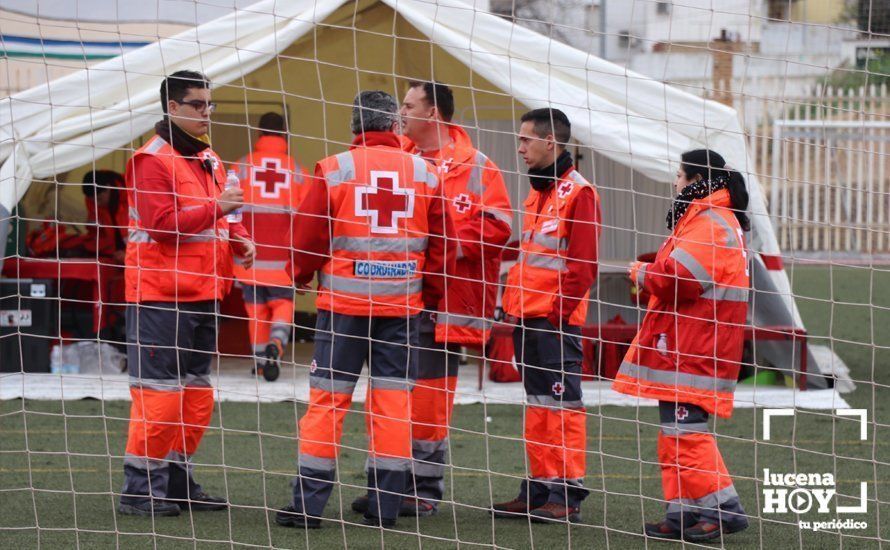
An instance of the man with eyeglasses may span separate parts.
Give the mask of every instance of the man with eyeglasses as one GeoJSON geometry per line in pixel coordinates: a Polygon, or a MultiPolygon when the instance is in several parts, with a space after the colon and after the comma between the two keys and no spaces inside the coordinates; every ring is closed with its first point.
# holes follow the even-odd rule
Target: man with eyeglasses
{"type": "Polygon", "coordinates": [[[212,109],[210,81],[201,73],[181,70],[165,78],[159,91],[164,117],[155,127],[156,134],[130,158],[125,172],[129,209],[129,227],[125,265],[128,366],[132,403],[124,467],[125,479],[118,510],[121,514],[147,516],[177,516],[183,507],[194,511],[227,509],[227,500],[208,495],[194,479],[191,460],[210,421],[215,399],[209,378],[211,361],[216,349],[216,305],[230,290],[233,279],[233,253],[247,268],[254,262],[255,248],[242,224],[228,222],[226,215],[243,204],[242,189],[225,189],[226,173],[220,158],[211,148],[207,137],[212,109]]]}

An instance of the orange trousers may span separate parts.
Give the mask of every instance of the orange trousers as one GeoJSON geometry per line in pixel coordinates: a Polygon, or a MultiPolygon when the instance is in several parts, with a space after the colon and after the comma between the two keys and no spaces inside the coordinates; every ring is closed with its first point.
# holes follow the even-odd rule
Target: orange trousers
{"type": "Polygon", "coordinates": [[[212,417],[214,402],[214,389],[209,387],[186,387],[178,391],[163,391],[134,387],[130,387],[132,401],[126,453],[133,456],[155,459],[165,459],[171,450],[186,456],[194,454],[212,417]]]}
{"type": "Polygon", "coordinates": [[[747,521],[732,480],[708,423],[708,413],[696,405],[680,403],[659,402],[661,427],[658,437],[657,452],[662,475],[662,487],[667,510],[667,520],[676,529],[688,527],[700,521],[722,524],[747,521]]]}
{"type": "Polygon", "coordinates": [[[264,303],[253,303],[245,302],[245,306],[248,316],[248,330],[250,342],[255,353],[263,352],[274,337],[280,343],[282,350],[288,344],[294,312],[294,301],[287,299],[275,299],[264,303]]]}

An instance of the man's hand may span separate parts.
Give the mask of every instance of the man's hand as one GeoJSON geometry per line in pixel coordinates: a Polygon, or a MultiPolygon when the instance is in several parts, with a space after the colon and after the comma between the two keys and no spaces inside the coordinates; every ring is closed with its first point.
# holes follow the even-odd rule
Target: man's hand
{"type": "Polygon", "coordinates": [[[249,269],[254,263],[256,255],[256,248],[254,243],[250,240],[240,235],[233,235],[231,238],[236,256],[239,262],[244,268],[249,269]]]}
{"type": "Polygon", "coordinates": [[[223,191],[218,198],[217,202],[221,210],[224,215],[243,206],[244,200],[244,191],[239,187],[237,188],[230,188],[223,191]]]}
{"type": "Polygon", "coordinates": [[[295,293],[298,295],[305,295],[307,291],[311,290],[311,286],[307,284],[305,284],[295,283],[295,293]]]}

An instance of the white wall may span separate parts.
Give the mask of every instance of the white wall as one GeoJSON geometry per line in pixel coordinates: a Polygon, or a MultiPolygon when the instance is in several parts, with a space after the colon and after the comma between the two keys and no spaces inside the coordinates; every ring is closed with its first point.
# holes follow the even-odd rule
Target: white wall
{"type": "MultiPolygon", "coordinates": [[[[744,41],[759,41],[765,8],[764,0],[676,0],[665,2],[653,0],[597,0],[592,8],[591,18],[591,29],[600,30],[601,7],[605,5],[607,41],[605,58],[615,61],[625,61],[639,53],[650,51],[660,42],[705,43],[719,36],[722,28],[736,34],[744,41]],[[667,4],[667,13],[659,12],[659,4],[667,4]],[[621,39],[622,33],[629,33],[630,39],[621,39]]],[[[595,53],[602,55],[598,46],[595,53]]]]}
{"type": "Polygon", "coordinates": [[[706,43],[720,36],[721,30],[725,29],[738,37],[743,42],[759,42],[765,9],[763,0],[682,0],[667,2],[668,6],[667,13],[658,13],[658,6],[661,2],[636,0],[645,11],[642,35],[646,43],[645,48],[650,51],[654,45],[660,42],[667,43],[706,43]]]}

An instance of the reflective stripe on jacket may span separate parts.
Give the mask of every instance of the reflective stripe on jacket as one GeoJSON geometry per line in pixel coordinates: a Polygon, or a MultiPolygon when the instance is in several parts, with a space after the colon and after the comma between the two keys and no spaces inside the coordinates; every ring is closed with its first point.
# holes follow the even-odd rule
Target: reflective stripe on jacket
{"type": "Polygon", "coordinates": [[[291,287],[292,281],[285,268],[289,260],[292,246],[291,237],[291,217],[300,203],[309,175],[288,153],[288,143],[284,138],[273,135],[264,135],[258,139],[252,152],[238,161],[232,168],[236,171],[245,194],[242,223],[253,237],[256,245],[256,259],[251,269],[246,269],[235,263],[234,274],[238,280],[249,285],[291,287]]]}
{"type": "Polygon", "coordinates": [[[427,250],[431,233],[443,233],[429,227],[429,214],[431,202],[441,199],[441,187],[435,171],[425,160],[411,155],[395,147],[377,145],[358,147],[320,161],[316,168],[316,174],[324,178],[329,200],[331,237],[330,242],[330,259],[319,272],[318,308],[348,315],[393,317],[419,313],[423,306],[422,297],[427,250]]]}
{"type": "MultiPolygon", "coordinates": [[[[557,181],[555,189],[545,195],[532,188],[524,204],[524,218],[519,257],[516,263],[509,271],[506,288],[502,300],[505,313],[518,318],[533,318],[548,317],[554,309],[554,304],[560,295],[561,278],[566,269],[568,239],[569,215],[573,210],[573,203],[584,188],[592,188],[597,202],[599,201],[595,188],[573,168],[557,181]]],[[[585,323],[589,290],[569,318],[569,324],[579,326],[585,323]]]]}
{"type": "MultiPolygon", "coordinates": [[[[502,250],[511,235],[512,213],[509,198],[500,170],[486,155],[475,149],[468,134],[459,126],[449,124],[448,129],[453,145],[440,150],[434,160],[443,183],[448,215],[453,220],[459,246],[454,276],[447,279],[445,296],[440,302],[436,319],[436,341],[476,346],[481,346],[488,341],[497,298],[502,250]]],[[[405,149],[416,154],[421,154],[409,140],[403,144],[405,149]]]]}
{"type": "Polygon", "coordinates": [[[651,293],[648,310],[640,330],[627,353],[613,384],[615,391],[661,400],[695,404],[713,414],[728,418],[732,414],[734,389],[738,375],[743,346],[750,281],[743,233],[732,210],[728,190],[720,190],[706,198],[693,201],[667,241],[661,246],[654,263],[636,263],[631,273],[638,285],[651,293]]]}

